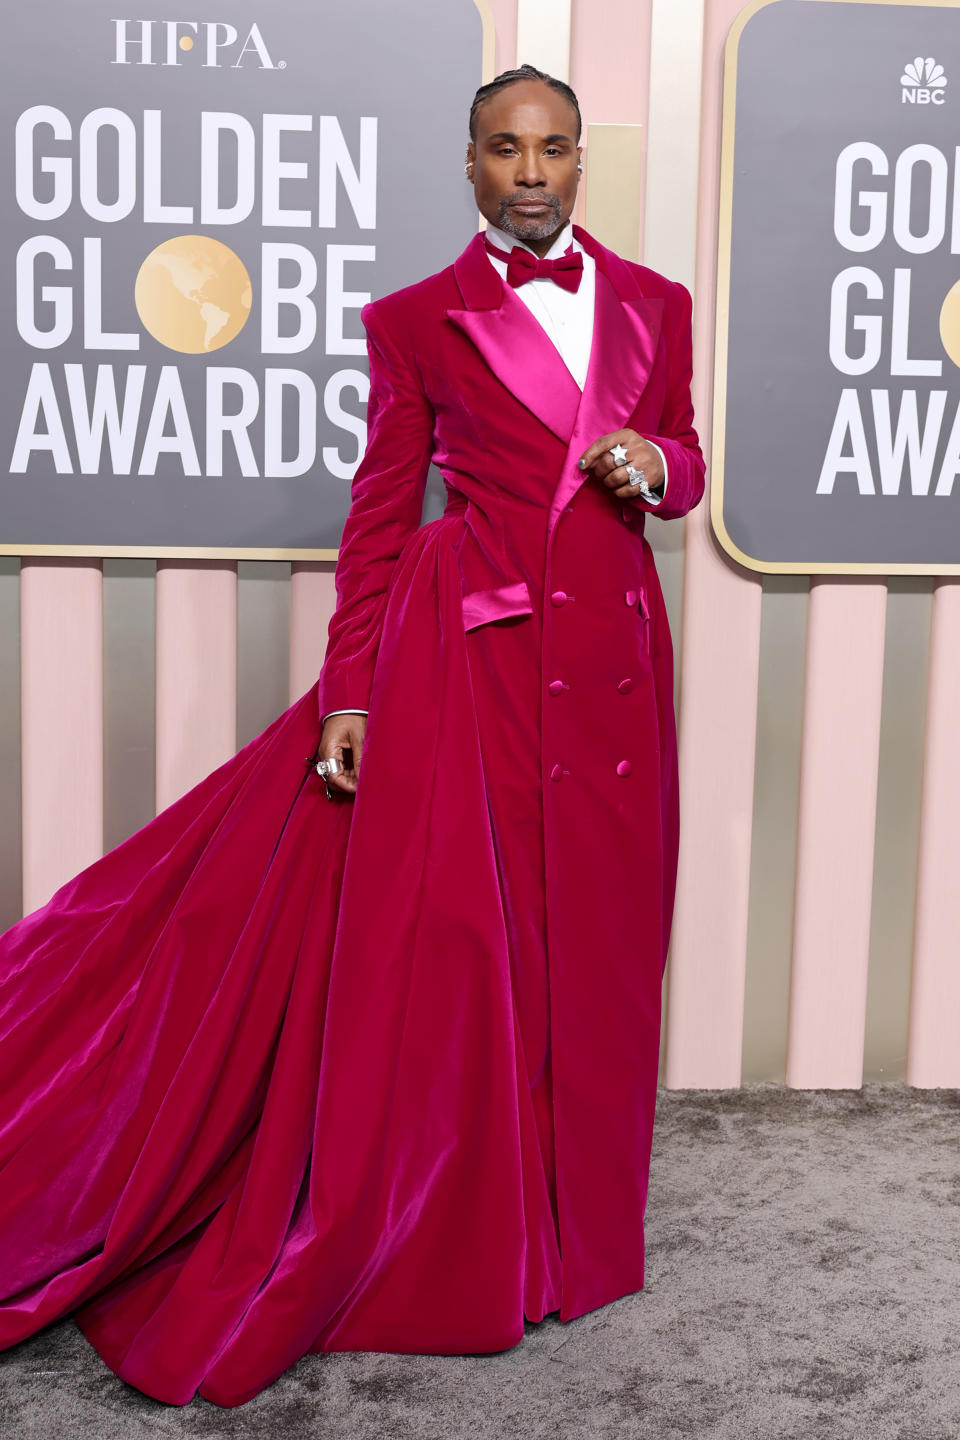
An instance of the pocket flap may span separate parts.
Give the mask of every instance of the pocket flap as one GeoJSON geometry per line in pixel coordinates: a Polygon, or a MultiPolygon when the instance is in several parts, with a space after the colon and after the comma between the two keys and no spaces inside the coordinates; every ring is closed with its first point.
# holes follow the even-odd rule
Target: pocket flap
{"type": "Polygon", "coordinates": [[[513,616],[532,613],[533,609],[527,584],[523,580],[495,588],[470,591],[463,595],[463,609],[464,629],[468,631],[484,624],[513,616]]]}

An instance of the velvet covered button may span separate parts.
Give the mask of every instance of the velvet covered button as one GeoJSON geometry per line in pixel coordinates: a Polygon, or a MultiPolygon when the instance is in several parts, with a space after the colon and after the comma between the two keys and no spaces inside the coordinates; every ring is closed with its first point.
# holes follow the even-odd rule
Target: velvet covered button
{"type": "Polygon", "coordinates": [[[563,680],[552,680],[547,687],[550,695],[556,695],[562,692],[565,687],[563,680]]]}
{"type": "Polygon", "coordinates": [[[620,694],[628,694],[634,687],[634,681],[631,677],[627,677],[620,681],[617,687],[620,694]]]}
{"type": "Polygon", "coordinates": [[[560,606],[564,604],[568,598],[566,592],[562,590],[555,590],[550,597],[551,603],[555,606],[560,606]]]}
{"type": "Polygon", "coordinates": [[[625,602],[628,606],[634,606],[637,602],[638,596],[636,591],[632,589],[627,589],[624,596],[625,602]]]}
{"type": "Polygon", "coordinates": [[[550,779],[557,782],[563,775],[563,768],[558,764],[554,764],[550,771],[550,779]]]}
{"type": "Polygon", "coordinates": [[[632,770],[632,764],[627,760],[621,760],[616,767],[618,776],[622,777],[626,777],[630,775],[632,770]]]}

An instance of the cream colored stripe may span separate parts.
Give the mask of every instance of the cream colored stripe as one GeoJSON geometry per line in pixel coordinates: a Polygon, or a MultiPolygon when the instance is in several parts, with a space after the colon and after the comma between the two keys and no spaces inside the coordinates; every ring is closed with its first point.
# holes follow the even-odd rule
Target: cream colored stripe
{"type": "MultiPolygon", "coordinates": [[[[671,1087],[727,1087],[740,1083],[749,889],[761,603],[761,583],[723,560],[710,530],[706,499],[687,519],[684,578],[680,737],[681,842],[676,916],[670,963],[666,1082],[671,1087]]],[[[724,47],[729,26],[741,8],[741,0],[715,0],[704,15],[702,114],[694,318],[693,392],[697,426],[709,468],[717,261],[716,238],[720,201],[718,154],[721,122],[721,89],[724,47]]],[[[686,40],[692,49],[700,48],[697,34],[686,40]]]]}
{"type": "MultiPolygon", "coordinates": [[[[646,109],[644,178],[642,187],[641,248],[639,257],[644,264],[693,289],[698,210],[698,177],[701,112],[701,64],[703,29],[703,0],[651,0],[648,25],[647,105],[646,109]]],[[[654,554],[673,638],[675,658],[675,699],[678,705],[682,664],[683,577],[687,522],[683,520],[660,524],[653,520],[645,529],[654,554]]],[[[661,1078],[667,1077],[670,981],[664,990],[665,1008],[661,1047],[661,1078]]]]}
{"type": "Polygon", "coordinates": [[[704,0],[653,0],[651,22],[644,263],[694,289],[698,203],[704,0]]]}
{"type": "Polygon", "coordinates": [[[264,730],[289,705],[290,567],[266,560],[238,563],[237,606],[237,745],[241,748],[264,730]]]}
{"type": "MultiPolygon", "coordinates": [[[[645,181],[643,189],[642,245],[639,257],[645,265],[685,284],[695,295],[695,261],[697,238],[704,0],[652,0],[649,18],[649,71],[646,77],[648,95],[645,133],[645,181]]],[[[674,641],[677,703],[682,665],[682,605],[686,520],[665,524],[649,523],[646,532],[655,556],[674,641]]]]}
{"type": "Polygon", "coordinates": [[[603,124],[589,123],[586,129],[587,162],[586,211],[586,229],[603,244],[630,260],[638,259],[638,240],[641,224],[643,145],[643,131],[641,125],[603,124]]]}
{"type": "Polygon", "coordinates": [[[528,63],[558,79],[569,81],[570,61],[571,0],[518,0],[517,13],[517,58],[519,64],[528,63]]]}
{"type": "Polygon", "coordinates": [[[755,784],[749,891],[748,945],[745,978],[742,1083],[785,1080],[790,982],[790,959],[796,867],[796,841],[804,692],[808,583],[804,576],[764,576],[759,674],[759,700],[756,735],[755,784]]]}

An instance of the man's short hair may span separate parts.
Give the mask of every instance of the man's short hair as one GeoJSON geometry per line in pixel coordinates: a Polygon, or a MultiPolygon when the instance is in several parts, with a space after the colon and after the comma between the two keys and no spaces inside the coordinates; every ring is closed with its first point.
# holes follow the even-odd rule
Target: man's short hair
{"type": "Polygon", "coordinates": [[[538,80],[548,85],[564,96],[573,107],[577,118],[577,130],[576,139],[579,143],[582,130],[582,122],[578,100],[572,88],[564,82],[528,64],[524,64],[518,68],[502,72],[491,81],[478,89],[472,103],[469,118],[469,130],[471,141],[476,139],[476,112],[481,105],[507,86],[526,80],[538,80]]]}

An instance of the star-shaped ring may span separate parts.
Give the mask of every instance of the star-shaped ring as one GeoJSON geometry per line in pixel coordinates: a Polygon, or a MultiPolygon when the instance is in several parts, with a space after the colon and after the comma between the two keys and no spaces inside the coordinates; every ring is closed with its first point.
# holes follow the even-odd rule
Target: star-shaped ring
{"type": "Polygon", "coordinates": [[[623,465],[626,461],[627,457],[627,450],[623,445],[618,443],[609,451],[617,466],[623,465]]]}

